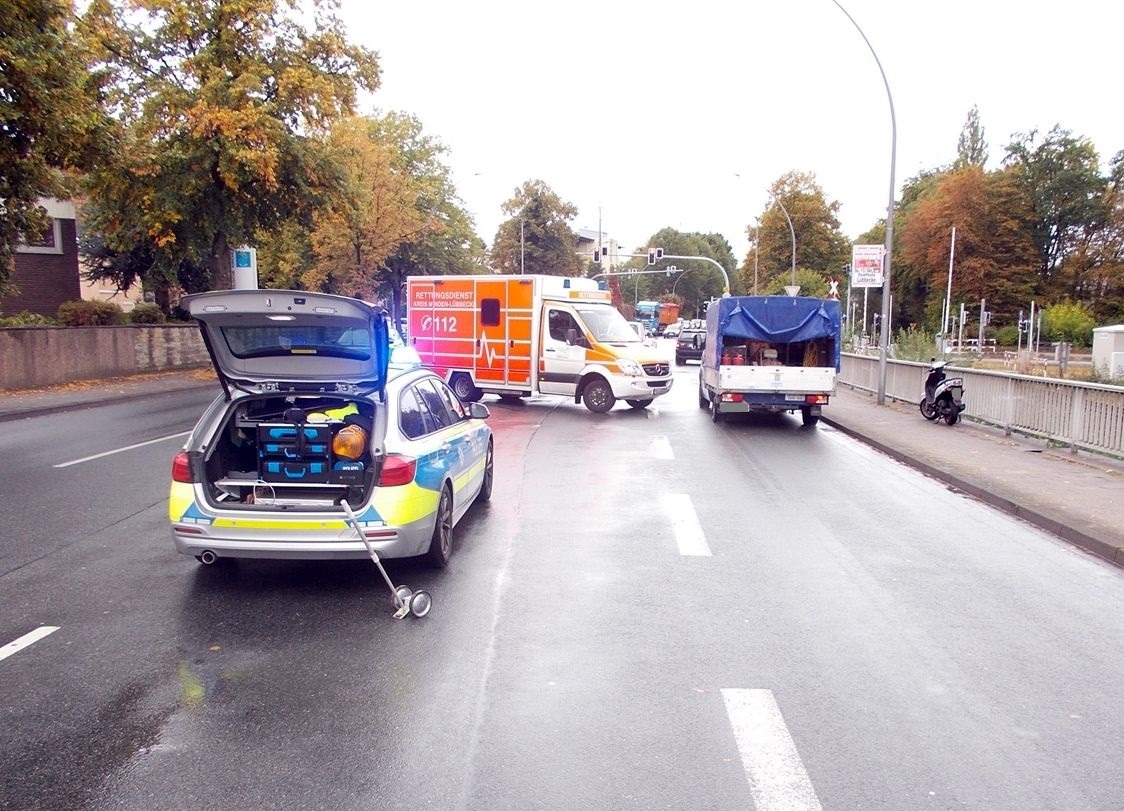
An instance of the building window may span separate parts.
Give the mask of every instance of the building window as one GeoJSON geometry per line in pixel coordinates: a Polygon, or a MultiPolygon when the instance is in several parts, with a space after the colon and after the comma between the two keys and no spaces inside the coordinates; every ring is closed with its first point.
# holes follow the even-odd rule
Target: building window
{"type": "Polygon", "coordinates": [[[44,254],[63,254],[60,219],[52,218],[43,233],[37,238],[25,243],[21,241],[17,246],[16,250],[21,253],[44,254]]]}

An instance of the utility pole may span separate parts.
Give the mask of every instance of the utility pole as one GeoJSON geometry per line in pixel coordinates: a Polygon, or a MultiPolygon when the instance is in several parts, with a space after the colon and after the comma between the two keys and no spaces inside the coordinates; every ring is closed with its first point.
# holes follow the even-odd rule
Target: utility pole
{"type": "Polygon", "coordinates": [[[953,225],[951,236],[949,266],[947,288],[942,326],[942,339],[947,341],[948,335],[948,320],[951,314],[951,292],[954,261],[956,228],[953,225]]]}

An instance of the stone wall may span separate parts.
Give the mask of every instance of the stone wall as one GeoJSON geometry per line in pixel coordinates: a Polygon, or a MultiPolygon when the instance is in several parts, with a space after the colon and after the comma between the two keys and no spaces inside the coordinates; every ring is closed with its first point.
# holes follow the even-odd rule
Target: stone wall
{"type": "Polygon", "coordinates": [[[211,363],[196,324],[138,325],[91,327],[31,327],[0,329],[0,391],[48,386],[83,380],[101,379],[182,368],[209,367],[211,363]]]}

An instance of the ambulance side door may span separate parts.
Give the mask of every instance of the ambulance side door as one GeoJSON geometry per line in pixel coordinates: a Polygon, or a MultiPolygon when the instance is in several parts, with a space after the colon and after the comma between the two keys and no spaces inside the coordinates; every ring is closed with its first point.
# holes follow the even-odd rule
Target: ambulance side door
{"type": "Polygon", "coordinates": [[[540,326],[542,331],[539,385],[540,392],[573,396],[586,363],[588,343],[581,325],[570,309],[564,305],[546,302],[540,326]]]}

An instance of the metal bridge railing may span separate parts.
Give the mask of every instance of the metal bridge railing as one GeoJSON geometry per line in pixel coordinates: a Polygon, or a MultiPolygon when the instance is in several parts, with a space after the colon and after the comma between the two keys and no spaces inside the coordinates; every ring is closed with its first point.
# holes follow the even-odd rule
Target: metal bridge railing
{"type": "MultiPolygon", "coordinates": [[[[956,375],[964,377],[966,409],[963,417],[1002,428],[1008,433],[1020,433],[1076,450],[1084,450],[1124,459],[1124,386],[1077,382],[987,370],[950,366],[956,375]]],[[[887,359],[885,395],[891,399],[917,404],[922,395],[929,364],[887,359]]],[[[878,357],[843,353],[839,383],[872,393],[878,390],[878,357]]]]}

